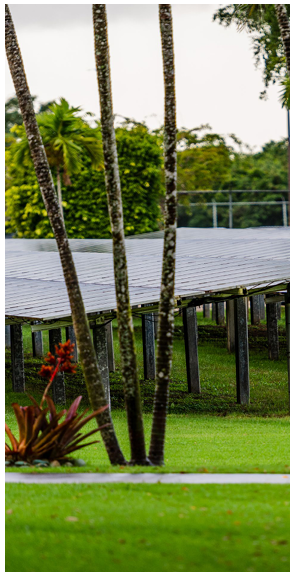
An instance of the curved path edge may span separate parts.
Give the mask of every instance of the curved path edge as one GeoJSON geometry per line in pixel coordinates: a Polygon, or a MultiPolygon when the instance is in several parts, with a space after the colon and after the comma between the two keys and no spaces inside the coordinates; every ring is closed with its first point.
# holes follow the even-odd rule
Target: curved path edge
{"type": "Polygon", "coordinates": [[[12,483],[39,484],[88,484],[119,483],[148,484],[253,484],[290,484],[290,475],[284,474],[204,474],[190,473],[186,474],[172,473],[155,474],[151,473],[140,473],[136,474],[128,473],[65,473],[32,474],[28,473],[11,473],[5,474],[5,483],[12,483]]]}

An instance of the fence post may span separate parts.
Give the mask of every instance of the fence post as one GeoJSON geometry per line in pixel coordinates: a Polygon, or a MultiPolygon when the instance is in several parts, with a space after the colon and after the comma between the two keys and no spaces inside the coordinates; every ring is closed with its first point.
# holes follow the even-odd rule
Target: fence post
{"type": "Polygon", "coordinates": [[[217,228],[217,208],[215,199],[213,199],[212,202],[212,211],[213,223],[213,227],[216,228],[217,228]]]}
{"type": "Polygon", "coordinates": [[[232,194],[230,191],[229,196],[229,228],[232,229],[233,227],[233,218],[232,201],[232,194]]]}
{"type": "Polygon", "coordinates": [[[285,200],[282,200],[282,212],[283,222],[283,226],[286,227],[288,225],[287,220],[287,204],[285,200]]]}

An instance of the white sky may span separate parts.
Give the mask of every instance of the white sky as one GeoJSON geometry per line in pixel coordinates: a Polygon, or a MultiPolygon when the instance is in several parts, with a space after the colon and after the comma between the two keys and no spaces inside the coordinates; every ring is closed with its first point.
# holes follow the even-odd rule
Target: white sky
{"type": "MultiPolygon", "coordinates": [[[[271,86],[268,91],[268,101],[260,101],[259,94],[264,88],[261,69],[255,69],[250,37],[245,32],[239,33],[234,26],[225,28],[212,21],[212,16],[219,4],[173,4],[173,17],[176,73],[177,126],[191,128],[208,122],[215,132],[223,134],[234,133],[245,142],[256,148],[272,139],[277,140],[287,136],[286,110],[282,110],[279,100],[279,87],[271,86]]],[[[91,111],[99,117],[99,106],[94,57],[91,4],[9,4],[17,33],[31,93],[38,96],[40,102],[65,97],[71,105],[79,105],[86,111],[91,111]]],[[[108,18],[114,112],[140,121],[145,120],[150,127],[157,127],[163,123],[163,80],[157,4],[108,4],[108,18]]],[[[6,63],[6,99],[15,93],[6,63]]]]}

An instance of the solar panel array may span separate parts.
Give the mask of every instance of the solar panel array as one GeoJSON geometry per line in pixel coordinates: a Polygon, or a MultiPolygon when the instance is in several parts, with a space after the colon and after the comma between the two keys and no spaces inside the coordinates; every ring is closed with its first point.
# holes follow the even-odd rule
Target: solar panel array
{"type": "MultiPolygon", "coordinates": [[[[178,229],[175,293],[176,299],[190,299],[215,293],[223,293],[240,288],[247,288],[250,292],[257,288],[263,289],[277,284],[278,288],[289,282],[289,229],[178,229]]],[[[69,317],[71,313],[60,261],[55,241],[50,239],[29,240],[25,239],[8,239],[6,243],[6,316],[32,320],[51,320],[69,317]]],[[[108,239],[71,239],[70,243],[72,250],[87,313],[115,312],[116,306],[112,250],[112,242],[108,239]]],[[[126,240],[131,306],[136,309],[142,305],[155,304],[159,301],[162,260],[163,238],[140,238],[126,240]]]]}

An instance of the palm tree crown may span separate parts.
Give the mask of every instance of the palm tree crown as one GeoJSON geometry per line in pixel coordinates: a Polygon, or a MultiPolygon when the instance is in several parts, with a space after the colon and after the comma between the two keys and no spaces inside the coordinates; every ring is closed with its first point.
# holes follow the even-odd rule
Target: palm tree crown
{"type": "MultiPolygon", "coordinates": [[[[82,156],[84,152],[90,157],[93,169],[100,168],[103,160],[102,147],[100,132],[98,127],[93,128],[79,115],[81,111],[81,107],[70,107],[69,103],[62,97],[59,103],[54,103],[49,106],[49,110],[37,116],[37,121],[50,167],[56,169],[59,201],[61,208],[61,170],[63,173],[64,184],[70,185],[70,175],[76,173],[80,170],[82,162],[82,156]]],[[[21,168],[27,161],[31,161],[28,141],[26,135],[24,125],[15,125],[11,130],[16,136],[16,142],[13,146],[13,158],[17,167],[21,168]]]]}

